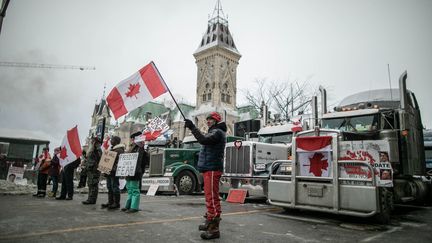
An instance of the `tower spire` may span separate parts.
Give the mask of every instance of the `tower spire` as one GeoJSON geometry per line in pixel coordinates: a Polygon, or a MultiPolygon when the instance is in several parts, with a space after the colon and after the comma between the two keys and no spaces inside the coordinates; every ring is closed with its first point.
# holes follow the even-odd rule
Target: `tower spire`
{"type": "Polygon", "coordinates": [[[106,83],[105,81],[104,86],[102,98],[103,101],[105,98],[106,87],[106,83]]]}
{"type": "Polygon", "coordinates": [[[217,0],[215,7],[212,14],[211,20],[216,20],[213,22],[218,22],[216,23],[223,22],[227,22],[225,15],[223,11],[221,1],[219,0],[217,0]],[[219,21],[222,20],[224,21],[219,21]]]}

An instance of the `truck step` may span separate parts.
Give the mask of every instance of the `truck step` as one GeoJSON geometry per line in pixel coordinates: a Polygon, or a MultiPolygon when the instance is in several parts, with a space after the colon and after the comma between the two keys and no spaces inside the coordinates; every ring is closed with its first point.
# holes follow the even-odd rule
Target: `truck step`
{"type": "Polygon", "coordinates": [[[413,201],[416,199],[413,197],[403,197],[402,196],[401,201],[405,203],[406,202],[413,201]]]}

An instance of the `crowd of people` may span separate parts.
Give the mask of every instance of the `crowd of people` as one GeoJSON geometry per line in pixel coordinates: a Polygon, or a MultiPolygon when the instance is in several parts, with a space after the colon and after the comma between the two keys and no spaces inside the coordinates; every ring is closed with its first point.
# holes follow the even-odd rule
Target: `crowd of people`
{"type": "MultiPolygon", "coordinates": [[[[205,222],[197,228],[201,231],[205,231],[201,235],[202,240],[220,238],[219,226],[221,219],[221,207],[219,195],[219,184],[223,169],[223,160],[227,128],[219,113],[211,112],[207,117],[208,133],[203,135],[191,120],[185,119],[185,125],[201,145],[198,163],[198,169],[202,174],[204,181],[204,190],[206,205],[205,222]]],[[[53,184],[52,189],[48,196],[55,197],[58,189],[58,179],[60,174],[62,183],[60,195],[55,199],[60,200],[73,200],[74,189],[73,180],[74,169],[81,167],[81,175],[78,187],[84,187],[87,181],[88,190],[88,198],[81,204],[88,205],[96,204],[98,196],[101,173],[97,168],[102,156],[102,141],[97,137],[93,137],[86,153],[79,159],[61,168],[58,157],[61,152],[61,148],[55,148],[53,157],[50,156],[48,148],[44,148],[42,153],[38,158],[37,168],[38,172],[38,189],[35,197],[42,198],[46,196],[47,182],[49,175],[53,184]]],[[[134,138],[142,134],[137,131],[130,136],[132,143],[129,151],[125,151],[126,147],[118,136],[112,136],[110,140],[111,145],[110,150],[117,153],[110,173],[102,174],[106,179],[108,192],[108,201],[101,204],[101,208],[112,210],[119,210],[121,200],[120,179],[116,174],[120,155],[125,152],[132,153],[138,153],[138,157],[134,176],[126,176],[127,199],[121,211],[131,213],[139,212],[141,183],[146,164],[149,163],[149,156],[144,147],[144,142],[137,142],[134,138]]]]}
{"type": "MultiPolygon", "coordinates": [[[[73,200],[74,190],[74,172],[79,167],[81,171],[77,188],[82,188],[88,185],[88,198],[82,204],[87,205],[96,204],[99,190],[99,181],[101,176],[106,178],[106,184],[108,191],[108,201],[101,204],[101,208],[105,208],[109,210],[119,209],[121,200],[120,177],[116,177],[116,172],[120,154],[127,152],[139,154],[137,164],[134,176],[126,177],[126,186],[128,193],[128,198],[124,206],[121,210],[130,213],[134,213],[139,211],[140,197],[140,183],[145,169],[145,165],[148,164],[149,157],[144,147],[144,143],[140,142],[133,143],[130,150],[126,152],[126,147],[118,136],[112,136],[110,140],[111,145],[110,150],[117,153],[112,169],[108,174],[102,174],[98,169],[99,162],[102,156],[101,141],[98,137],[93,137],[87,151],[83,151],[82,156],[76,160],[62,167],[60,164],[59,156],[61,152],[61,147],[55,148],[51,158],[48,147],[44,148],[42,152],[36,159],[36,165],[34,169],[38,171],[37,186],[37,191],[33,196],[38,198],[53,197],[57,200],[73,200]],[[47,193],[47,183],[50,180],[52,184],[51,191],[47,193]],[[58,195],[59,180],[61,177],[61,185],[60,194],[58,195]]],[[[131,135],[132,141],[142,133],[138,132],[131,135]]]]}

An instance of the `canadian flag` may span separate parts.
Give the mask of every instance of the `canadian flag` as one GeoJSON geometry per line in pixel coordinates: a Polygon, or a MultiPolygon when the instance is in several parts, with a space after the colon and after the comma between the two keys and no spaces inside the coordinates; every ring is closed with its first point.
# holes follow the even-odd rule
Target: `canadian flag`
{"type": "Polygon", "coordinates": [[[101,148],[102,152],[109,150],[111,146],[110,138],[108,135],[103,142],[101,148]]]}
{"type": "Polygon", "coordinates": [[[302,121],[302,117],[298,118],[300,119],[292,120],[292,129],[291,127],[292,132],[299,132],[303,130],[301,122],[302,121]]]}
{"type": "Polygon", "coordinates": [[[154,63],[151,62],[128,78],[120,82],[117,86],[112,89],[107,98],[107,102],[109,107],[113,113],[116,120],[123,115],[124,115],[138,107],[158,97],[163,94],[168,90],[165,84],[154,63]]]}
{"type": "Polygon", "coordinates": [[[309,137],[296,137],[296,151],[298,160],[300,167],[300,175],[302,176],[331,177],[332,165],[331,148],[332,136],[313,136],[309,137]]]}
{"type": "Polygon", "coordinates": [[[78,159],[82,154],[82,149],[80,143],[77,127],[76,125],[75,127],[67,131],[67,133],[62,142],[61,147],[60,156],[59,154],[60,165],[63,167],[72,162],[78,159]]]}

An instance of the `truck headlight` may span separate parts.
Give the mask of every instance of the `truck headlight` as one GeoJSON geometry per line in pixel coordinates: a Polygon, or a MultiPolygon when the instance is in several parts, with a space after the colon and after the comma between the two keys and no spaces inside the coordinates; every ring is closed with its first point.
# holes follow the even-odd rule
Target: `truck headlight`
{"type": "Polygon", "coordinates": [[[283,172],[291,172],[292,170],[292,166],[290,165],[281,165],[280,167],[280,171],[283,172]]]}

